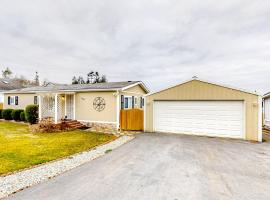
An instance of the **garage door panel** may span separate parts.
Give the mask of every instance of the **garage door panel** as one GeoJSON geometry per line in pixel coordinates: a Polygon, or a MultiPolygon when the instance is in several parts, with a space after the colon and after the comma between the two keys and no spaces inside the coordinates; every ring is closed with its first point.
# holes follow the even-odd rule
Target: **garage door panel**
{"type": "Polygon", "coordinates": [[[154,127],[155,131],[162,132],[187,133],[192,134],[216,136],[224,136],[242,138],[243,132],[243,101],[156,101],[154,107],[154,127]]]}

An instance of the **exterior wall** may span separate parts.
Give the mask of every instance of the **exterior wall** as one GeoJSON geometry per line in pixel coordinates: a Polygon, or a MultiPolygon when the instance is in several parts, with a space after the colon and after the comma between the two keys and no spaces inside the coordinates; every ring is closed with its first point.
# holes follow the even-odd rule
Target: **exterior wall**
{"type": "Polygon", "coordinates": [[[35,94],[4,94],[4,109],[10,108],[11,109],[25,109],[25,108],[27,105],[34,104],[34,96],[38,96],[35,94]],[[18,105],[8,105],[8,96],[18,96],[18,105]]]}
{"type": "Polygon", "coordinates": [[[145,95],[146,93],[143,88],[139,85],[136,85],[136,86],[129,88],[123,91],[124,93],[128,93],[133,94],[131,93],[135,94],[134,93],[141,95],[145,95]]]}
{"type": "Polygon", "coordinates": [[[264,125],[268,126],[269,128],[270,126],[270,98],[266,98],[265,100],[264,98],[264,125]]]}
{"type": "Polygon", "coordinates": [[[116,92],[78,92],[80,93],[76,93],[75,102],[75,119],[82,121],[91,122],[112,123],[116,123],[117,119],[116,115],[117,109],[116,92]],[[93,102],[96,97],[100,97],[104,98],[106,104],[104,110],[100,112],[96,111],[93,106],[93,102]]]}
{"type": "Polygon", "coordinates": [[[260,140],[260,128],[259,123],[260,119],[259,115],[259,111],[261,107],[260,102],[259,96],[228,88],[208,83],[203,82],[196,80],[191,81],[168,89],[148,96],[146,98],[146,120],[145,131],[149,132],[153,132],[153,102],[156,100],[243,100],[245,107],[245,129],[246,135],[245,139],[249,140],[253,140],[257,141],[260,140]]]}

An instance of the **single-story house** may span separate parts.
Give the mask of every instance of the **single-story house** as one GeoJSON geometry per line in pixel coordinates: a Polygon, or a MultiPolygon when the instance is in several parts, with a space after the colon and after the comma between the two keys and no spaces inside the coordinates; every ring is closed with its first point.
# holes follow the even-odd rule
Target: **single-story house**
{"type": "Polygon", "coordinates": [[[263,110],[264,126],[266,126],[269,130],[270,126],[270,92],[266,94],[263,97],[263,110]]]}
{"type": "Polygon", "coordinates": [[[145,131],[150,132],[159,132],[189,134],[209,136],[235,138],[237,138],[262,142],[262,97],[254,92],[250,92],[245,90],[201,80],[196,77],[192,79],[179,84],[151,94],[146,95],[145,114],[145,131]]]}
{"type": "Polygon", "coordinates": [[[64,119],[76,120],[87,123],[91,126],[100,126],[111,129],[118,129],[119,127],[120,109],[127,109],[136,108],[143,109],[144,105],[144,95],[150,92],[143,82],[139,81],[128,81],[126,82],[113,82],[89,84],[59,85],[52,85],[24,88],[21,89],[8,91],[4,93],[4,108],[23,109],[30,104],[39,104],[39,119],[48,118],[52,118],[56,123],[64,119]]]}

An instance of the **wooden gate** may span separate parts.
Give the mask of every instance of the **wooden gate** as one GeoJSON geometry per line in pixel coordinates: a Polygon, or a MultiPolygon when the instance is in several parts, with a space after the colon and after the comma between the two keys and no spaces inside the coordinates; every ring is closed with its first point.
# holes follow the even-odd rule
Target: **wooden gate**
{"type": "Polygon", "coordinates": [[[144,114],[142,109],[129,109],[127,110],[121,110],[120,113],[120,126],[121,130],[127,130],[138,131],[142,131],[144,126],[144,114]]]}

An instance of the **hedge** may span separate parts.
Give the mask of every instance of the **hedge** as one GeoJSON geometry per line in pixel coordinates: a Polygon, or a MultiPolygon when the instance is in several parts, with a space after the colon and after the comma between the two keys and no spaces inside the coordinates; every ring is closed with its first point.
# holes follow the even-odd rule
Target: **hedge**
{"type": "Polygon", "coordinates": [[[3,119],[8,120],[12,120],[13,119],[11,114],[13,110],[14,109],[5,109],[2,111],[2,115],[3,119]]]}
{"type": "Polygon", "coordinates": [[[26,121],[25,116],[25,112],[24,111],[20,113],[20,120],[22,121],[26,121]]]}
{"type": "Polygon", "coordinates": [[[38,119],[38,105],[28,105],[25,110],[25,117],[28,123],[29,122],[30,124],[34,124],[37,123],[38,119]]]}
{"type": "Polygon", "coordinates": [[[21,109],[14,109],[11,114],[13,120],[18,121],[22,120],[20,118],[20,114],[25,111],[21,109]]]}

